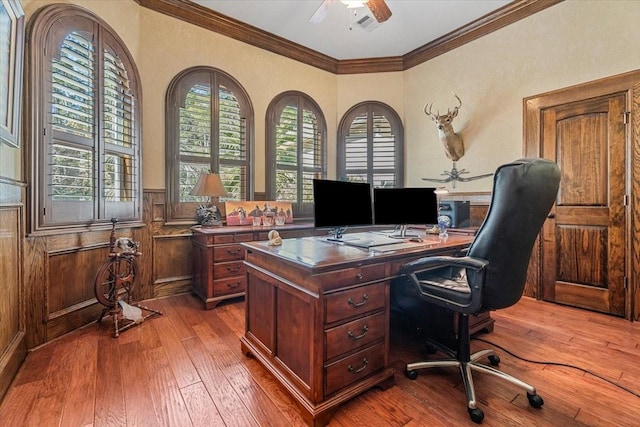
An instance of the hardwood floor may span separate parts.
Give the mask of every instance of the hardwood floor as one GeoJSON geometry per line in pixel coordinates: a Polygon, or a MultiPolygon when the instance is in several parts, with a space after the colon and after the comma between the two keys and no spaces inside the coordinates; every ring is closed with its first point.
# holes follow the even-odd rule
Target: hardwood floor
{"type": "MultiPolygon", "coordinates": [[[[111,320],[89,325],[30,352],[0,406],[0,426],[303,426],[302,419],[287,393],[254,359],[245,357],[240,350],[239,337],[244,333],[244,301],[234,300],[206,312],[192,295],[182,295],[147,302],[148,306],[162,310],[163,316],[155,316],[113,338],[111,320]]],[[[516,306],[493,313],[495,331],[480,336],[528,359],[578,365],[640,393],[640,324],[609,316],[537,301],[525,297],[516,306]]],[[[538,425],[543,426],[637,426],[640,419],[640,398],[607,382],[576,369],[525,362],[498,349],[501,360],[501,369],[533,384],[546,402],[542,409],[530,408],[525,394],[514,386],[483,374],[474,374],[478,402],[485,413],[484,426],[538,425]]],[[[408,379],[402,374],[405,363],[428,357],[412,334],[398,327],[399,322],[393,322],[390,361],[396,370],[395,386],[385,391],[373,389],[347,402],[333,416],[330,426],[428,426],[473,425],[467,414],[464,393],[459,374],[456,369],[423,371],[415,382],[408,379]]],[[[486,343],[473,340],[472,349],[488,348],[486,343]]]]}

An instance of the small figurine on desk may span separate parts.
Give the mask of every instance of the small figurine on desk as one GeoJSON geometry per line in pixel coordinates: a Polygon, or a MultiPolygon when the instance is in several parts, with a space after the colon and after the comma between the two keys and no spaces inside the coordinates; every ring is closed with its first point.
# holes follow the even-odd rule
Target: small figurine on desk
{"type": "Polygon", "coordinates": [[[196,214],[198,223],[204,226],[221,225],[221,216],[220,212],[215,205],[208,206],[200,205],[196,210],[196,214]]]}
{"type": "Polygon", "coordinates": [[[268,240],[269,238],[268,245],[271,246],[277,246],[282,245],[282,239],[279,234],[277,230],[270,230],[268,234],[268,240]]]}

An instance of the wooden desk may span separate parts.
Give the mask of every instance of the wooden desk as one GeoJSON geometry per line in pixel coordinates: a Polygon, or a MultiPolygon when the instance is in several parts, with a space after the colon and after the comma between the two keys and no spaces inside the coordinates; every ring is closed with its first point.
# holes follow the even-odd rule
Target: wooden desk
{"type": "Polygon", "coordinates": [[[385,252],[371,251],[329,242],[320,237],[309,237],[284,240],[281,246],[268,246],[266,242],[242,243],[245,249],[246,287],[245,303],[246,315],[246,333],[241,339],[242,352],[253,356],[268,369],[289,392],[297,403],[309,425],[325,426],[339,405],[374,386],[378,386],[384,389],[393,385],[395,372],[389,365],[390,280],[398,275],[400,267],[406,262],[427,255],[452,254],[469,245],[474,236],[454,235],[441,242],[437,236],[426,236],[421,243],[404,244],[405,248],[387,252],[388,247],[382,247],[385,252]]]}

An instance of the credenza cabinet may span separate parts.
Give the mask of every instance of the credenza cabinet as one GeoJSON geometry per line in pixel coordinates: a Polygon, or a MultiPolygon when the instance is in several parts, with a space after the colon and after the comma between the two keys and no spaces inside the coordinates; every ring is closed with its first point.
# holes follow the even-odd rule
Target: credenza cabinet
{"type": "MultiPolygon", "coordinates": [[[[243,296],[245,292],[246,279],[244,262],[245,256],[245,250],[242,246],[243,242],[267,240],[270,228],[246,226],[237,226],[205,227],[197,226],[192,228],[193,274],[192,290],[203,302],[206,309],[212,309],[222,301],[232,298],[243,296]]],[[[312,235],[315,231],[311,223],[296,225],[287,225],[276,228],[282,238],[302,237],[312,235]]]]}

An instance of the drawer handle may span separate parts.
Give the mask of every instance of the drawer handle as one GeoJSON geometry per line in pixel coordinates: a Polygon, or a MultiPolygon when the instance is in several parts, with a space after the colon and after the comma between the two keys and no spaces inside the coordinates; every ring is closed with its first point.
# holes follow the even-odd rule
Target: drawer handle
{"type": "Polygon", "coordinates": [[[349,305],[353,305],[355,307],[359,307],[364,305],[367,301],[369,297],[368,294],[364,294],[363,299],[362,301],[358,303],[354,302],[353,298],[349,298],[347,302],[348,302],[349,305]]]}
{"type": "Polygon", "coordinates": [[[368,331],[369,330],[367,325],[363,325],[365,326],[362,329],[362,333],[359,335],[355,335],[352,331],[348,331],[347,334],[348,338],[349,338],[355,341],[356,340],[358,340],[364,338],[368,331]]]}
{"type": "Polygon", "coordinates": [[[229,272],[236,272],[240,270],[240,266],[229,267],[228,265],[227,270],[229,272]]]}
{"type": "Polygon", "coordinates": [[[227,287],[231,289],[236,288],[240,286],[240,283],[238,282],[234,283],[231,283],[227,284],[227,287]]]}
{"type": "Polygon", "coordinates": [[[230,254],[235,255],[240,254],[241,250],[237,249],[229,249],[226,251],[230,254]]]}
{"type": "Polygon", "coordinates": [[[357,280],[362,280],[363,276],[362,273],[357,273],[356,276],[357,280]]]}
{"type": "Polygon", "coordinates": [[[348,371],[354,374],[357,374],[361,372],[367,367],[368,363],[368,362],[367,358],[363,358],[362,362],[362,366],[356,369],[352,365],[348,365],[347,370],[348,368],[348,371]]]}

